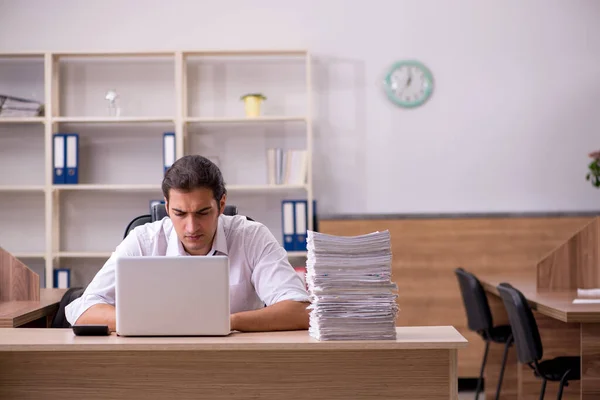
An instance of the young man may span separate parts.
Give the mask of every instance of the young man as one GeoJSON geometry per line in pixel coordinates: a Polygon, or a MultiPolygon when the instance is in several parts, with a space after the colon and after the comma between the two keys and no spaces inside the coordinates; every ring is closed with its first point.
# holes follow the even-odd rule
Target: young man
{"type": "Polygon", "coordinates": [[[222,215],[226,202],[226,190],[222,175],[217,166],[203,156],[191,155],[178,159],[165,174],[162,186],[168,218],[135,228],[117,247],[115,251],[86,289],[82,296],[71,303],[64,309],[69,324],[107,324],[112,331],[116,330],[115,299],[115,261],[118,256],[197,256],[228,255],[230,263],[230,287],[231,329],[241,331],[261,331],[309,329],[308,294],[300,278],[288,262],[287,254],[268,229],[260,223],[247,220],[244,216],[228,216],[222,215]]]}

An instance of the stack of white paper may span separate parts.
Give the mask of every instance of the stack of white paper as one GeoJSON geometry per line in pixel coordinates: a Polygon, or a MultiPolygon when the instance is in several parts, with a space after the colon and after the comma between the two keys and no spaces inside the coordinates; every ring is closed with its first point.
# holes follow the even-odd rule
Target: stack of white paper
{"type": "Polygon", "coordinates": [[[311,297],[309,334],[318,340],[396,340],[395,323],[398,310],[396,302],[397,285],[391,281],[391,264],[392,258],[389,231],[379,232],[353,237],[333,236],[308,230],[307,243],[307,270],[306,279],[311,297]]]}

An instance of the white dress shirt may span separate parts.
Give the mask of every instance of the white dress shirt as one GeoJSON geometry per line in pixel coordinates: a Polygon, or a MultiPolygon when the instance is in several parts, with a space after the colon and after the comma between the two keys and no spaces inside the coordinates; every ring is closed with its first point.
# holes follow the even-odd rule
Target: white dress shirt
{"type": "MultiPolygon", "coordinates": [[[[266,226],[260,223],[248,220],[243,216],[230,216],[220,215],[214,241],[210,254],[228,256],[230,264],[230,309],[231,313],[262,308],[284,300],[309,301],[309,296],[301,279],[289,263],[286,252],[266,226]]],[[[120,243],[110,257],[85,290],[82,296],[69,304],[65,309],[66,318],[72,326],[90,306],[97,304],[106,304],[115,305],[115,274],[116,258],[120,256],[190,256],[184,249],[169,217],[137,227],[120,243]]]]}

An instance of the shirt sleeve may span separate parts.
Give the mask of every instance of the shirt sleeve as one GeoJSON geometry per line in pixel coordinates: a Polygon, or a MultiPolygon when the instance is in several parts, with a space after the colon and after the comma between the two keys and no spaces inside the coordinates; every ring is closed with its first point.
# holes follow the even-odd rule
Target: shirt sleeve
{"type": "Polygon", "coordinates": [[[118,256],[135,256],[142,255],[136,231],[136,234],[130,234],[122,241],[109,258],[87,287],[81,297],[77,298],[65,307],[65,316],[68,322],[73,325],[85,311],[95,304],[104,304],[115,305],[115,282],[116,260],[118,256]]]}
{"type": "Polygon", "coordinates": [[[287,253],[266,226],[258,223],[248,231],[246,242],[246,253],[250,263],[254,266],[251,280],[260,299],[268,306],[286,300],[290,300],[306,302],[310,301],[309,296],[303,281],[288,261],[287,253]]]}

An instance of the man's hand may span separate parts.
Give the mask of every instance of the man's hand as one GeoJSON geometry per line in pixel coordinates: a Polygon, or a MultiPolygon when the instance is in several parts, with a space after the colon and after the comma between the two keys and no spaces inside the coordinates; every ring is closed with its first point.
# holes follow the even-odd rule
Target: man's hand
{"type": "Polygon", "coordinates": [[[231,329],[244,332],[295,330],[305,330],[309,328],[309,310],[306,309],[310,303],[306,302],[299,302],[291,300],[285,300],[258,310],[246,311],[230,315],[231,329]]]}
{"type": "Polygon", "coordinates": [[[74,324],[95,324],[108,325],[110,331],[112,332],[116,330],[116,314],[115,307],[111,305],[107,304],[95,304],[86,310],[77,320],[74,324]]]}

